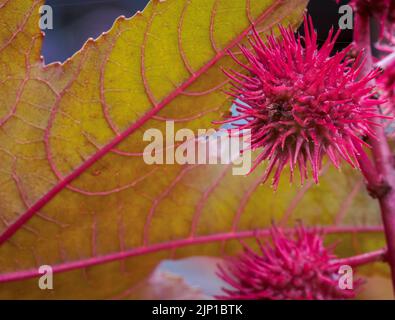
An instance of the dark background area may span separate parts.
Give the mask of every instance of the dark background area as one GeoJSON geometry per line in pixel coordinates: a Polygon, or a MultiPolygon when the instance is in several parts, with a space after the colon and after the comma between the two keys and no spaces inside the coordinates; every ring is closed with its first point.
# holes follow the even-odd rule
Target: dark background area
{"type": "Polygon", "coordinates": [[[147,0],[47,0],[46,4],[51,6],[53,10],[53,30],[45,30],[46,35],[43,48],[43,55],[46,63],[65,60],[81,48],[87,39],[91,37],[96,38],[103,32],[109,30],[118,16],[123,15],[127,17],[133,16],[138,10],[142,11],[149,1],[147,0]]]}
{"type": "MultiPolygon", "coordinates": [[[[45,2],[53,8],[53,30],[45,30],[46,36],[44,41],[43,54],[46,63],[57,61],[64,61],[83,46],[84,42],[90,37],[94,38],[98,37],[101,33],[110,29],[114,21],[118,16],[123,15],[127,17],[134,15],[136,11],[143,10],[149,0],[48,0],[45,2]]],[[[319,33],[319,38],[322,43],[325,39],[328,31],[333,24],[337,27],[339,17],[338,10],[339,6],[348,2],[347,0],[338,5],[335,0],[310,0],[308,9],[309,13],[313,18],[315,26],[319,33]]],[[[350,42],[352,38],[352,32],[348,30],[342,32],[338,42],[338,49],[342,48],[350,42]]]]}

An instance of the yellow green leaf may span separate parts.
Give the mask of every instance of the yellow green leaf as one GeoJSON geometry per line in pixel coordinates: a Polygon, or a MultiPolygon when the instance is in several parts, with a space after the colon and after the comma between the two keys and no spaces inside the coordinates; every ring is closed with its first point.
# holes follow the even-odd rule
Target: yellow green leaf
{"type": "MultiPolygon", "coordinates": [[[[184,179],[194,172],[194,168],[176,166],[149,166],[143,160],[143,133],[150,128],[164,129],[166,119],[174,120],[177,128],[206,128],[228,108],[230,103],[223,92],[227,82],[221,68],[238,68],[227,54],[227,50],[237,50],[236,45],[243,41],[254,23],[260,32],[266,33],[278,23],[298,25],[308,0],[183,0],[151,1],[144,11],[131,18],[120,17],[109,31],[95,40],[89,40],[80,51],[64,63],[45,65],[40,57],[43,38],[38,25],[40,7],[44,0],[1,0],[0,5],[0,282],[0,298],[110,298],[132,287],[147,276],[160,260],[168,257],[173,241],[187,243],[197,202],[202,195],[198,192],[183,192],[185,188],[199,190],[202,186],[189,187],[184,179]],[[38,267],[45,264],[53,266],[55,273],[54,290],[41,290],[38,286],[38,267]]],[[[233,212],[229,212],[217,226],[217,215],[205,226],[197,225],[197,232],[214,236],[217,230],[223,229],[233,212]]],[[[227,195],[216,211],[222,213],[231,199],[227,195]]],[[[195,254],[204,249],[190,246],[189,251],[195,254]]],[[[192,238],[189,244],[198,244],[201,240],[192,238]]]]}

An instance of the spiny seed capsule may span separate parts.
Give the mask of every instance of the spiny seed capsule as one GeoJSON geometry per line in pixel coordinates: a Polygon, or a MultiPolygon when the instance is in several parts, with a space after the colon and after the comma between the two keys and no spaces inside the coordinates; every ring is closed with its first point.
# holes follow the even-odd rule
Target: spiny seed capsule
{"type": "Polygon", "coordinates": [[[353,167],[359,168],[357,157],[367,143],[363,141],[364,137],[374,138],[373,126],[379,126],[375,119],[381,117],[376,106],[384,102],[373,98],[374,92],[369,82],[378,75],[379,69],[373,70],[366,76],[360,77],[362,58],[360,53],[355,60],[348,56],[351,46],[331,56],[338,34],[331,30],[325,42],[318,49],[317,36],[311,18],[306,17],[304,23],[304,36],[294,34],[291,28],[279,27],[280,37],[268,36],[265,43],[255,30],[250,39],[251,50],[244,46],[239,47],[246,61],[241,61],[230,53],[237,63],[242,66],[245,72],[225,71],[233,84],[229,94],[233,97],[237,112],[221,123],[230,123],[241,130],[251,129],[251,148],[261,150],[254,164],[252,170],[264,160],[269,162],[263,178],[264,183],[274,171],[273,186],[277,187],[283,167],[289,165],[292,179],[295,167],[299,169],[302,184],[308,176],[307,167],[309,162],[314,180],[318,184],[318,177],[322,164],[323,156],[327,155],[333,164],[338,168],[342,158],[353,167]]]}
{"type": "Polygon", "coordinates": [[[353,280],[353,289],[340,289],[338,272],[341,263],[336,262],[336,257],[331,250],[324,246],[321,233],[316,230],[306,230],[302,225],[290,234],[285,234],[283,230],[275,227],[271,229],[272,244],[264,245],[257,239],[261,252],[257,253],[245,245],[244,252],[238,257],[230,258],[225,266],[218,266],[218,276],[226,282],[230,288],[223,289],[224,294],[215,298],[228,300],[241,299],[284,300],[288,299],[297,300],[316,300],[349,299],[354,297],[363,280],[353,280]]]}

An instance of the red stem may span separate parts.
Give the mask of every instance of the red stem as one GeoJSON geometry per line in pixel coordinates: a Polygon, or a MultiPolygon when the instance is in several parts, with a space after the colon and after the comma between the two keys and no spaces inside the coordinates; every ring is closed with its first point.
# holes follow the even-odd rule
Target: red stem
{"type": "MultiPolygon", "coordinates": [[[[376,138],[371,141],[373,155],[377,172],[377,176],[380,182],[375,194],[379,200],[386,239],[388,248],[387,260],[391,269],[393,287],[395,292],[395,172],[392,163],[392,155],[383,127],[375,127],[376,138]]],[[[366,59],[363,71],[361,76],[366,75],[373,67],[373,62],[371,49],[370,26],[370,18],[362,16],[356,13],[356,18],[354,32],[354,40],[359,49],[364,50],[366,59]]],[[[374,182],[368,181],[368,187],[370,183],[375,185],[377,178],[374,182]]]]}
{"type": "Polygon", "coordinates": [[[374,164],[368,156],[363,149],[361,145],[357,144],[355,146],[357,149],[358,153],[359,153],[357,158],[361,171],[365,177],[365,181],[368,191],[373,195],[374,191],[379,189],[381,184],[381,179],[377,176],[377,171],[374,164]]]}
{"type": "Polygon", "coordinates": [[[388,249],[385,248],[378,250],[346,258],[334,260],[333,263],[339,263],[343,265],[349,265],[352,267],[356,267],[367,264],[380,261],[386,261],[387,259],[387,250],[388,249]]]}
{"type": "MultiPolygon", "coordinates": [[[[219,233],[210,235],[204,235],[191,238],[186,238],[148,245],[126,250],[73,261],[68,261],[58,264],[52,266],[52,270],[54,274],[80,269],[85,269],[89,267],[106,263],[123,260],[129,258],[177,248],[192,246],[215,242],[221,242],[229,240],[269,236],[270,234],[270,229],[264,229],[223,233],[219,233]]],[[[335,226],[323,226],[319,229],[325,234],[358,233],[374,233],[383,231],[381,226],[352,227],[348,226],[339,227],[335,226]]],[[[41,276],[37,268],[23,270],[0,274],[0,287],[3,282],[17,281],[41,276]]],[[[288,230],[292,231],[293,229],[288,230]]]]}
{"type": "Polygon", "coordinates": [[[395,52],[393,52],[382,59],[375,64],[375,66],[385,70],[387,68],[392,65],[395,61],[395,52]]]}

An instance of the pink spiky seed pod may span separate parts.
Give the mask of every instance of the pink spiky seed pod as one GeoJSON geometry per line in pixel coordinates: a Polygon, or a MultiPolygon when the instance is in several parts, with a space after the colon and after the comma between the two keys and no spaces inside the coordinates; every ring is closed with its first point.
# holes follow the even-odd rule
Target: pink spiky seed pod
{"type": "Polygon", "coordinates": [[[250,248],[244,245],[244,252],[239,257],[229,258],[228,263],[224,266],[219,265],[217,275],[232,288],[223,288],[224,295],[215,297],[218,299],[229,300],[243,300],[247,299],[262,300],[334,300],[354,298],[362,283],[361,279],[353,280],[353,289],[341,289],[339,285],[339,276],[338,272],[341,262],[336,262],[337,257],[333,254],[332,250],[324,246],[322,234],[316,230],[306,230],[302,225],[289,234],[285,234],[283,230],[275,227],[271,229],[272,244],[263,245],[258,239],[260,253],[255,252],[250,248]]]}
{"type": "Polygon", "coordinates": [[[255,31],[249,40],[252,50],[244,46],[239,47],[246,61],[242,62],[230,53],[234,60],[244,68],[246,73],[224,71],[231,80],[232,88],[228,94],[233,98],[237,113],[220,123],[230,123],[241,130],[251,129],[251,146],[252,150],[263,149],[255,161],[251,171],[264,160],[268,160],[268,166],[262,180],[266,181],[274,170],[273,187],[277,187],[281,173],[284,167],[289,164],[292,179],[295,167],[298,166],[302,185],[307,176],[307,163],[311,164],[313,179],[317,182],[325,153],[338,169],[342,158],[355,168],[359,168],[357,157],[363,145],[368,146],[362,139],[366,137],[374,138],[373,126],[380,125],[373,119],[379,116],[377,105],[383,102],[374,98],[373,87],[368,83],[379,74],[379,69],[373,70],[366,76],[359,78],[363,63],[360,53],[355,60],[348,56],[351,46],[330,56],[339,33],[334,34],[332,27],[327,38],[319,50],[317,43],[317,34],[314,29],[312,19],[305,17],[304,24],[304,36],[294,34],[291,28],[279,27],[281,37],[276,37],[272,34],[267,36],[266,44],[255,31]]]}

